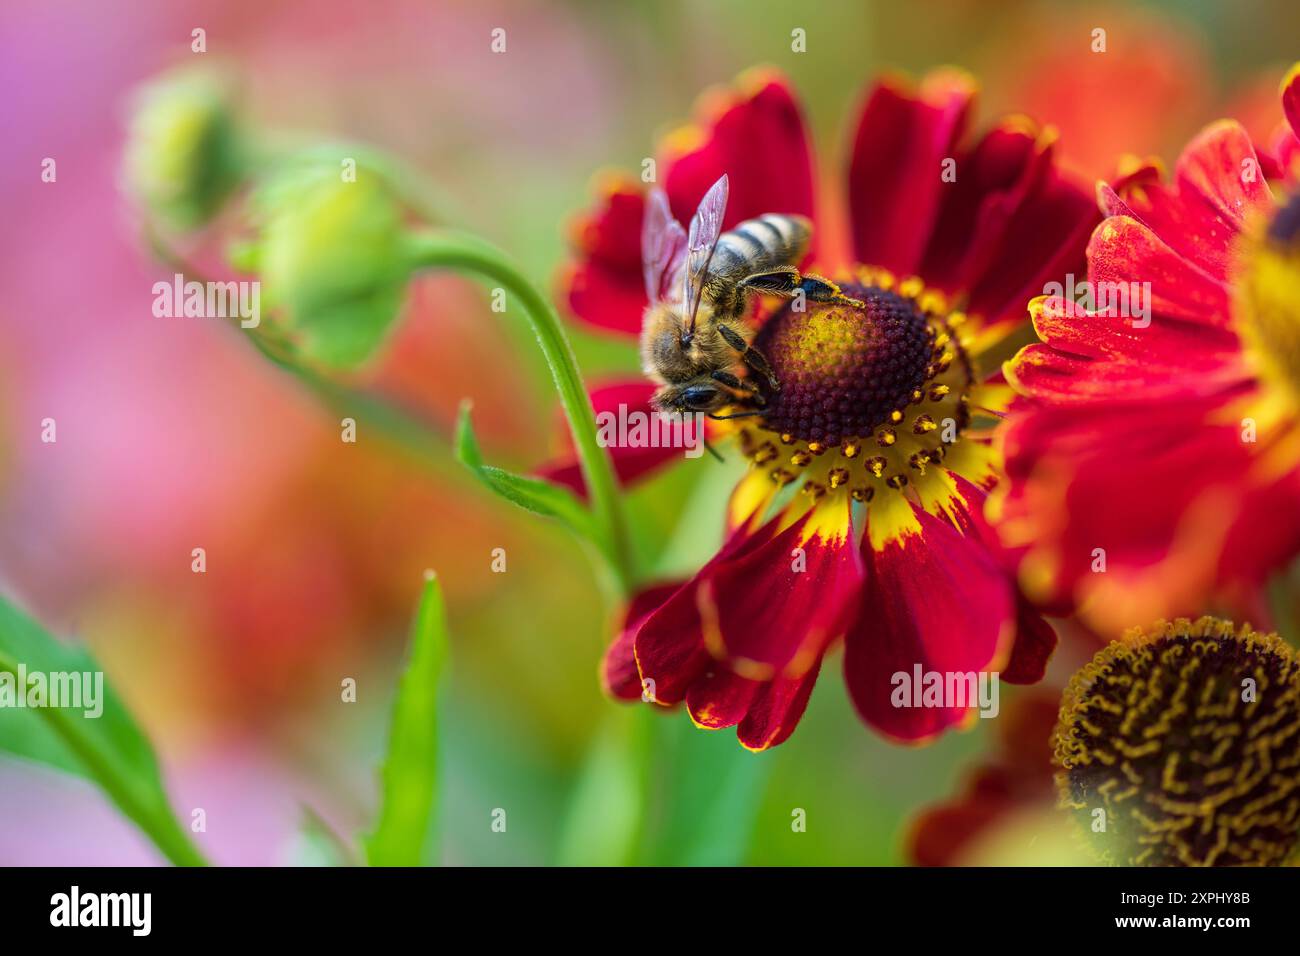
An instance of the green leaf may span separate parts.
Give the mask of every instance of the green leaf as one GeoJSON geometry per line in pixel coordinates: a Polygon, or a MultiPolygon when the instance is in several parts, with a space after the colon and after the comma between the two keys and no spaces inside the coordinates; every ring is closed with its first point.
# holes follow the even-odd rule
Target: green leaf
{"type": "Polygon", "coordinates": [[[656,799],[647,812],[655,824],[645,832],[639,862],[647,865],[732,866],[743,864],[772,763],[771,754],[750,752],[742,747],[731,732],[700,730],[677,714],[655,714],[649,776],[656,799]]]}
{"type": "Polygon", "coordinates": [[[432,826],[439,779],[438,736],[441,682],[449,654],[444,598],[436,575],[428,574],[413,628],[409,661],[397,688],[387,754],[382,771],[381,809],[373,833],[364,839],[367,862],[373,866],[408,866],[421,864],[424,847],[432,826]]]}
{"type": "Polygon", "coordinates": [[[646,795],[648,746],[651,733],[649,722],[661,716],[650,712],[651,707],[611,707],[596,733],[570,796],[557,854],[557,863],[562,866],[618,866],[632,863],[644,821],[646,795]]]}
{"type": "Polygon", "coordinates": [[[538,478],[518,475],[484,463],[470,420],[470,407],[467,401],[461,405],[455,438],[455,453],[458,460],[467,467],[496,494],[533,513],[558,519],[581,536],[600,545],[598,534],[591,515],[573,493],[566,488],[538,478]]]}
{"type": "Polygon", "coordinates": [[[36,622],[0,596],[0,676],[20,693],[27,689],[19,686],[19,675],[88,673],[98,692],[92,706],[79,708],[35,707],[28,709],[0,708],[0,750],[81,776],[96,784],[126,816],[139,826],[171,861],[179,865],[202,865],[206,862],[172,813],[152,746],[103,675],[99,664],[83,649],[59,643],[36,622]]]}

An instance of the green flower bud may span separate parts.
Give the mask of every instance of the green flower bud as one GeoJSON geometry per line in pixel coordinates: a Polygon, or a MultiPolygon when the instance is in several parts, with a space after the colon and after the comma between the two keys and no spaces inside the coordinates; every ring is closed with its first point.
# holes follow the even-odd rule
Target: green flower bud
{"type": "Polygon", "coordinates": [[[351,367],[372,356],[399,313],[411,267],[405,240],[402,208],[386,180],[364,167],[349,176],[346,166],[314,161],[294,164],[262,188],[253,200],[261,236],[253,249],[245,251],[245,261],[254,261],[263,281],[264,302],[281,310],[289,332],[304,357],[328,366],[351,367]]]}
{"type": "Polygon", "coordinates": [[[185,230],[196,228],[210,220],[243,176],[243,147],[231,112],[228,86],[218,76],[206,71],[190,70],[167,75],[139,90],[130,123],[125,153],[126,188],[149,213],[173,228],[185,230]]]}

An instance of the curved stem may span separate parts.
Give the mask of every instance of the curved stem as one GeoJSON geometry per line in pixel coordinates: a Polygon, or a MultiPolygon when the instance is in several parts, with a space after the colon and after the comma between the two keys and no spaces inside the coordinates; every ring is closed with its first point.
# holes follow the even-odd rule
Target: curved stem
{"type": "Polygon", "coordinates": [[[439,231],[414,233],[409,238],[413,264],[420,268],[446,268],[473,273],[504,289],[509,297],[520,303],[533,329],[551,371],[569,425],[594,514],[604,536],[607,555],[624,592],[631,582],[630,550],[626,516],[610,458],[598,443],[594,411],[577,366],[575,357],[560,320],[547,299],[510,263],[502,252],[476,236],[439,231]]]}
{"type": "MultiPolygon", "coordinates": [[[[90,776],[125,814],[143,831],[171,862],[179,866],[207,866],[207,862],[167,806],[159,807],[136,787],[132,773],[99,748],[84,732],[75,718],[56,707],[41,707],[33,712],[43,718],[69,749],[85,766],[90,776]]],[[[5,655],[0,654],[0,671],[18,676],[18,665],[5,655]]]]}

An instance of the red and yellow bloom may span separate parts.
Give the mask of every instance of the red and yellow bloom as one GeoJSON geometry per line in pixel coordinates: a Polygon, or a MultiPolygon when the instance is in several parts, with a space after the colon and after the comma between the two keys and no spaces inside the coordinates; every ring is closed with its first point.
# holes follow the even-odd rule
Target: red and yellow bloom
{"type": "MultiPolygon", "coordinates": [[[[603,666],[606,686],[616,697],[685,705],[698,726],[735,727],[744,746],[759,750],[784,741],[800,719],[828,648],[843,636],[845,680],[864,720],[891,737],[915,742],[968,719],[967,705],[914,709],[891,705],[892,675],[901,672],[1000,672],[1007,680],[1037,680],[1056,638],[1040,617],[1021,601],[981,510],[999,467],[989,433],[1009,392],[989,379],[986,353],[1022,324],[1025,302],[1049,280],[1082,263],[1084,241],[1099,217],[1089,194],[1060,173],[1053,161],[1053,134],[1022,117],[1008,118],[972,142],[965,135],[976,92],[968,75],[946,69],[930,74],[915,91],[894,78],[873,87],[853,136],[845,211],[827,216],[815,200],[813,164],[801,112],[784,80],[768,72],[748,74],[733,91],[708,97],[697,124],[668,137],[657,163],[674,216],[686,221],[708,186],[726,172],[732,187],[724,228],[765,213],[801,213],[817,223],[809,267],[832,277],[866,308],[837,304],[775,310],[762,323],[756,341],[783,384],[762,415],[723,425],[752,466],[731,497],[722,548],[692,579],[651,588],[634,599],[603,666]],[[829,224],[848,219],[848,238],[836,235],[829,224]]],[[[646,193],[638,181],[613,180],[575,230],[576,260],[565,273],[563,296],[575,316],[602,329],[634,336],[646,305],[639,240],[646,193]]],[[[599,411],[638,392],[644,410],[652,385],[614,384],[592,395],[599,411]]],[[[648,470],[646,448],[628,465],[613,451],[625,478],[648,470]]],[[[551,476],[572,477],[560,464],[551,476]]]]}
{"type": "Polygon", "coordinates": [[[1208,127],[1188,145],[1167,182],[1156,163],[1134,164],[1118,183],[1097,187],[1105,218],[1088,246],[1088,279],[1093,290],[1135,289],[1149,300],[1140,322],[1115,307],[1089,309],[1062,296],[1039,298],[1030,309],[1042,343],[1029,346],[1005,367],[1008,380],[1022,396],[1003,433],[1008,481],[997,511],[1004,544],[1021,554],[1021,581],[1028,594],[1044,602],[1077,601],[1088,621],[1112,634],[1128,621],[1201,612],[1205,598],[1247,610],[1269,572],[1300,551],[1300,198],[1294,191],[1300,167],[1300,66],[1283,83],[1284,124],[1266,145],[1255,145],[1240,124],[1223,120],[1208,127]]]}

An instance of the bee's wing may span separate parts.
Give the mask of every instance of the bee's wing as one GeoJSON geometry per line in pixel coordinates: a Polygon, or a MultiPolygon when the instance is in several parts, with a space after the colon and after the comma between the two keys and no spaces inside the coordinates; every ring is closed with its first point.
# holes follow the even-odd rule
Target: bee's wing
{"type": "Polygon", "coordinates": [[[725,172],[704,195],[690,224],[687,246],[683,298],[686,312],[689,316],[688,332],[693,332],[707,270],[722,231],[722,224],[728,199],[729,181],[725,172]]]}
{"type": "Polygon", "coordinates": [[[686,254],[687,240],[686,232],[672,215],[666,195],[661,189],[655,188],[649,194],[643,222],[641,240],[643,272],[647,295],[651,303],[665,299],[671,292],[674,281],[680,272],[686,254]]]}

